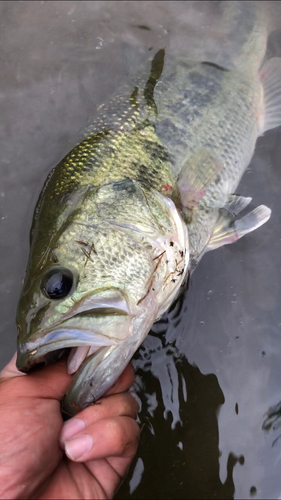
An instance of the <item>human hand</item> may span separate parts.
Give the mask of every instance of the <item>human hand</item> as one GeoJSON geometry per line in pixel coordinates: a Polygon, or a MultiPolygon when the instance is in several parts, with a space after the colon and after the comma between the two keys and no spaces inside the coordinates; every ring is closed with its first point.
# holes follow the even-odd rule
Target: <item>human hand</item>
{"type": "Polygon", "coordinates": [[[106,395],[94,404],[64,423],[61,414],[61,402],[72,381],[72,377],[68,375],[65,363],[61,362],[47,366],[31,374],[25,375],[16,370],[15,356],[0,374],[0,440],[1,444],[0,467],[0,498],[76,499],[93,498],[91,499],[112,498],[116,489],[123,477],[136,452],[140,431],[135,419],[139,405],[127,390],[134,381],[134,371],[129,365],[115,384],[106,395]],[[89,449],[83,451],[83,446],[89,449]]]}

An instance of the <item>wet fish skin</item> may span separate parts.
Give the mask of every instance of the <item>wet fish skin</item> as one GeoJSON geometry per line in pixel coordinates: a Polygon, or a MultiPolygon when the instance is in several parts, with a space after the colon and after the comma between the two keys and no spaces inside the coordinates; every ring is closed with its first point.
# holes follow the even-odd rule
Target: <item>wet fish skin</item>
{"type": "Polygon", "coordinates": [[[26,371],[51,350],[80,346],[95,348],[79,369],[65,402],[68,413],[74,413],[96,399],[114,382],[146,335],[153,323],[172,302],[190,269],[195,267],[206,250],[234,241],[265,221],[271,215],[266,207],[260,207],[237,225],[234,217],[249,201],[232,196],[254,151],[256,139],[263,129],[261,107],[263,100],[263,88],[259,72],[266,45],[266,33],[256,24],[231,67],[226,69],[210,61],[200,62],[164,59],[164,50],[155,55],[149,70],[106,104],[101,106],[86,130],[82,140],[51,173],[46,182],[36,208],[31,234],[31,248],[25,283],[18,309],[18,368],[26,371]],[[42,282],[50,269],[69,269],[73,276],[73,286],[70,295],[60,300],[50,300],[42,289],[42,282]],[[189,263],[189,244],[191,249],[191,259],[189,263]]]}

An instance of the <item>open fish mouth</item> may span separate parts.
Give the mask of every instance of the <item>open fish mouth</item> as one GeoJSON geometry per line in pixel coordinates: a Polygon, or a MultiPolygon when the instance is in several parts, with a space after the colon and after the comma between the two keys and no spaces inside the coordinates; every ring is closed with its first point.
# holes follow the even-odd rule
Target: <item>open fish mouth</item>
{"type": "MultiPolygon", "coordinates": [[[[52,363],[54,363],[67,358],[67,369],[69,374],[71,375],[77,372],[86,358],[90,357],[96,352],[106,346],[116,345],[118,343],[112,341],[110,343],[100,345],[94,344],[90,344],[90,339],[87,339],[85,334],[85,339],[81,340],[81,344],[77,339],[77,334],[81,335],[82,332],[73,331],[73,338],[55,341],[51,343],[48,343],[34,349],[27,349],[22,351],[18,351],[17,358],[17,368],[21,371],[27,373],[31,371],[39,365],[46,365],[52,363]]],[[[51,333],[60,335],[64,330],[51,333]]]]}
{"type": "Polygon", "coordinates": [[[67,357],[67,366],[69,374],[76,373],[85,359],[91,356],[101,348],[113,346],[117,345],[129,335],[132,325],[132,316],[123,311],[118,310],[112,311],[107,308],[100,310],[91,310],[87,311],[87,317],[77,314],[61,323],[57,328],[44,332],[38,332],[36,338],[18,346],[17,363],[17,368],[21,371],[28,372],[39,364],[47,364],[56,362],[63,358],[67,357]]]}
{"type": "Polygon", "coordinates": [[[49,320],[31,336],[20,341],[20,334],[18,344],[17,366],[20,371],[27,372],[40,363],[46,364],[58,361],[63,357],[68,356],[68,370],[69,374],[75,373],[86,358],[92,355],[100,348],[118,344],[128,336],[131,330],[134,313],[122,293],[116,290],[103,290],[100,294],[86,296],[73,306],[71,310],[61,317],[59,322],[51,324],[49,320]]]}
{"type": "Polygon", "coordinates": [[[146,336],[157,316],[158,306],[154,299],[148,296],[143,302],[141,312],[136,315],[124,314],[111,314],[111,322],[107,316],[104,322],[99,324],[100,330],[94,328],[90,330],[90,321],[87,328],[74,328],[75,322],[81,321],[81,317],[76,316],[67,320],[59,327],[46,333],[40,337],[37,333],[37,338],[18,346],[17,366],[20,371],[29,372],[40,363],[48,364],[67,357],[68,373],[75,374],[73,382],[63,402],[63,411],[68,416],[74,415],[101,397],[116,381],[130,361],[133,355],[146,336]],[[112,332],[119,330],[118,337],[112,337],[112,332]],[[113,323],[118,329],[114,330],[113,323]],[[120,334],[121,330],[123,332],[122,339],[120,334]],[[105,334],[111,332],[110,336],[105,334]]]}
{"type": "MultiPolygon", "coordinates": [[[[63,359],[66,360],[68,373],[75,376],[70,391],[66,396],[63,411],[68,416],[72,416],[86,407],[104,394],[115,381],[122,372],[133,354],[133,350],[130,351],[128,359],[118,362],[118,370],[110,370],[110,374],[104,381],[98,372],[104,372],[104,359],[115,349],[123,344],[124,339],[110,337],[82,329],[61,328],[48,332],[45,336],[34,341],[18,347],[17,362],[17,368],[21,371],[27,373],[31,371],[40,365],[45,365],[59,361],[63,359]],[[95,384],[91,383],[94,378],[95,384]]],[[[132,317],[123,315],[115,316],[122,321],[124,332],[123,337],[130,336],[132,321],[132,317]]]]}

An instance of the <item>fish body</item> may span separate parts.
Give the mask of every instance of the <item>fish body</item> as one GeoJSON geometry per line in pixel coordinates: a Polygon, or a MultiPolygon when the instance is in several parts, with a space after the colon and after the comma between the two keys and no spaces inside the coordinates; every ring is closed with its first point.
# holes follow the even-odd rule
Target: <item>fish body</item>
{"type": "Polygon", "coordinates": [[[90,120],[81,140],[48,176],[37,204],[31,231],[30,254],[25,281],[17,312],[18,336],[18,368],[26,372],[38,362],[58,359],[65,349],[71,349],[68,362],[70,372],[77,372],[65,402],[65,411],[72,415],[101,396],[116,380],[157,319],[172,303],[188,276],[206,251],[236,240],[265,222],[270,217],[270,210],[262,205],[237,221],[236,216],[251,200],[234,195],[236,188],[252,156],[257,138],[264,131],[280,123],[280,109],[270,112],[279,90],[277,83],[280,67],[278,63],[269,64],[262,77],[260,70],[266,47],[266,30],[262,28],[258,18],[231,67],[223,67],[213,62],[195,62],[182,58],[176,61],[165,57],[165,50],[160,50],[149,63],[149,70],[135,78],[107,103],[98,108],[96,115],[90,120]]]}
{"type": "MultiPolygon", "coordinates": [[[[152,95],[156,80],[152,76],[139,99],[137,89],[116,97],[99,109],[80,142],[48,176],[37,204],[31,231],[31,247],[25,282],[19,304],[17,321],[19,332],[17,367],[26,371],[39,362],[57,359],[65,348],[73,348],[68,362],[71,373],[76,371],[86,356],[83,378],[86,382],[84,392],[79,377],[79,396],[85,405],[100,396],[123,370],[155,321],[171,304],[184,280],[188,268],[189,256],[187,229],[176,207],[180,200],[179,193],[168,155],[156,134],[154,125],[156,113],[152,95]],[[93,371],[92,357],[99,373],[95,378],[96,384],[91,383],[86,371],[93,371]],[[92,388],[89,393],[89,382],[92,388]]],[[[75,408],[69,404],[67,410],[70,414],[75,408]]]]}

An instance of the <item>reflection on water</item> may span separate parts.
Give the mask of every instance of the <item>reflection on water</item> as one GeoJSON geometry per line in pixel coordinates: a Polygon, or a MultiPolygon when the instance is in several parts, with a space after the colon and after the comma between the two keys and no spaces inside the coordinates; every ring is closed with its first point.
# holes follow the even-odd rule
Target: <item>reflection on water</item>
{"type": "MultiPolygon", "coordinates": [[[[155,326],[149,336],[134,357],[133,364],[137,374],[135,387],[141,406],[139,421],[142,431],[139,449],[127,479],[118,491],[116,498],[234,498],[233,468],[238,463],[243,466],[245,460],[243,455],[235,456],[232,452],[228,453],[224,482],[220,478],[219,457],[221,453],[219,447],[219,431],[217,417],[225,400],[216,375],[212,374],[204,375],[195,364],[190,364],[184,355],[177,348],[175,340],[170,339],[177,334],[186,301],[183,295],[155,326]]],[[[239,413],[237,404],[235,413],[239,413]]]]}
{"type": "Polygon", "coordinates": [[[229,453],[226,480],[222,483],[219,476],[219,441],[217,416],[220,406],[225,402],[215,374],[203,375],[198,368],[188,363],[187,359],[178,352],[174,345],[165,346],[160,350],[153,336],[149,347],[142,347],[134,364],[139,366],[137,373],[144,387],[139,393],[142,400],[142,409],[140,413],[140,423],[142,430],[139,451],[130,475],[124,485],[117,494],[117,498],[214,498],[233,498],[234,486],[232,474],[234,466],[238,459],[243,464],[243,457],[238,458],[229,453]]]}
{"type": "MultiPolygon", "coordinates": [[[[281,154],[280,128],[265,134],[258,142],[255,155],[241,182],[239,194],[253,197],[254,205],[264,204],[272,208],[272,216],[266,225],[235,244],[207,254],[194,273],[188,290],[154,327],[132,362],[137,374],[136,390],[142,403],[140,418],[142,430],[139,450],[127,478],[117,494],[116,498],[281,498],[281,443],[279,427],[281,391],[280,339],[281,329],[280,301],[281,291],[281,212],[280,208],[281,154]]],[[[28,235],[34,205],[47,174],[71,148],[83,123],[95,108],[108,99],[149,54],[153,55],[164,46],[174,56],[184,50],[193,58],[207,57],[218,63],[228,63],[239,39],[232,29],[233,44],[226,43],[220,16],[220,2],[34,2],[25,1],[0,3],[0,27],[2,66],[0,97],[1,183],[0,187],[1,345],[1,367],[15,350],[14,316],[28,253],[28,235]]],[[[281,30],[272,33],[269,42],[268,57],[281,56],[281,30]]],[[[281,27],[280,13],[275,6],[275,28],[281,27]]]]}

